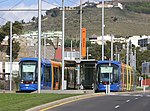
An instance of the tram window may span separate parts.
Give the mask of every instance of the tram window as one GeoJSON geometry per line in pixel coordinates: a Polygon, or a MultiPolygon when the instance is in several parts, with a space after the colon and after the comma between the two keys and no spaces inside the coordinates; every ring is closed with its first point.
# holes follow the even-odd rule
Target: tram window
{"type": "Polygon", "coordinates": [[[44,70],[45,78],[45,82],[50,82],[50,67],[45,67],[45,72],[44,70]]]}
{"type": "Polygon", "coordinates": [[[119,80],[118,73],[118,69],[114,67],[114,82],[118,82],[119,80]]]}
{"type": "Polygon", "coordinates": [[[149,72],[147,73],[150,73],[150,62],[149,65],[149,72]]]}
{"type": "Polygon", "coordinates": [[[130,74],[130,69],[128,69],[128,82],[130,82],[130,78],[131,72],[130,74]]]}
{"type": "Polygon", "coordinates": [[[124,82],[126,85],[127,81],[127,76],[126,67],[124,70],[124,82]]]}
{"type": "Polygon", "coordinates": [[[57,82],[58,82],[58,78],[59,70],[57,67],[52,68],[54,69],[54,81],[57,82]]]}

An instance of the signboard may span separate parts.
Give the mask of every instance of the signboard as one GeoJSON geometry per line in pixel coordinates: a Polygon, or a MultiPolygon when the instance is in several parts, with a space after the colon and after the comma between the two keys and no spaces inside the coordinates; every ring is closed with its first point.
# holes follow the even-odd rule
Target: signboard
{"type": "Polygon", "coordinates": [[[85,57],[86,55],[86,28],[82,28],[82,57],[85,57]]]}
{"type": "Polygon", "coordinates": [[[101,67],[101,73],[112,73],[113,69],[113,67],[101,67]]]}
{"type": "MultiPolygon", "coordinates": [[[[19,71],[19,62],[13,62],[12,65],[12,72],[17,71],[19,71]]],[[[5,73],[10,73],[10,62],[5,62],[5,73]]]]}
{"type": "Polygon", "coordinates": [[[146,75],[150,75],[150,62],[146,62],[142,63],[142,74],[146,75]]]}

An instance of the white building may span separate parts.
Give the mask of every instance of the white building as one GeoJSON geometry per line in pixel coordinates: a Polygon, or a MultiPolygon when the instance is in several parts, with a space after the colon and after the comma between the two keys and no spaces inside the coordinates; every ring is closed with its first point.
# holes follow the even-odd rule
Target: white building
{"type": "MultiPolygon", "coordinates": [[[[55,46],[58,41],[58,45],[61,45],[62,37],[62,31],[46,31],[48,32],[43,32],[41,35],[43,39],[45,37],[51,40],[54,44],[55,46]]],[[[38,31],[33,31],[29,32],[27,32],[23,35],[28,38],[37,39],[38,37],[38,31]]]]}
{"type": "Polygon", "coordinates": [[[67,60],[74,60],[78,58],[79,58],[79,53],[81,52],[77,51],[73,50],[75,51],[70,52],[72,51],[65,51],[64,54],[64,59],[67,60]]]}
{"type": "MultiPolygon", "coordinates": [[[[105,2],[104,7],[106,8],[110,8],[115,7],[111,4],[107,3],[107,5],[105,2]]],[[[102,8],[102,4],[97,4],[96,7],[98,8],[102,8]]]]}
{"type": "Polygon", "coordinates": [[[144,35],[142,36],[133,36],[128,39],[128,41],[131,41],[133,45],[137,46],[135,47],[140,47],[140,45],[138,43],[139,40],[150,38],[150,36],[146,36],[144,35]]]}
{"type": "MultiPolygon", "coordinates": [[[[145,35],[141,36],[133,36],[127,39],[128,38],[124,38],[120,37],[122,38],[117,38],[113,37],[113,42],[127,43],[127,42],[131,41],[134,46],[135,44],[135,47],[139,47],[138,42],[140,39],[150,38],[150,36],[146,36],[145,35]]],[[[97,37],[99,36],[95,35],[93,35],[93,36],[89,38],[90,42],[93,44],[98,43],[96,44],[102,45],[102,36],[97,37]]],[[[111,41],[111,35],[105,35],[104,37],[104,41],[106,44],[106,41],[111,41]]]]}
{"type": "Polygon", "coordinates": [[[120,3],[119,2],[117,6],[114,7],[117,7],[121,9],[122,11],[123,9],[123,5],[120,3]]]}
{"type": "MultiPolygon", "coordinates": [[[[93,36],[89,38],[90,42],[93,44],[98,43],[96,44],[102,45],[102,36],[99,36],[99,37],[95,35],[93,35],[93,36]]],[[[126,39],[121,37],[122,38],[115,38],[112,34],[113,38],[113,42],[117,42],[124,43],[126,42],[126,39]]],[[[111,35],[105,35],[104,37],[104,41],[106,44],[106,41],[111,41],[111,35]]]]}

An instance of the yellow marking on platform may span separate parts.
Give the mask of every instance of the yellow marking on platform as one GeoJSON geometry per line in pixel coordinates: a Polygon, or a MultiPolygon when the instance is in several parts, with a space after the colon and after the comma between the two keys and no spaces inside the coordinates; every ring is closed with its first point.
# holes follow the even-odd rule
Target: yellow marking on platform
{"type": "Polygon", "coordinates": [[[54,108],[59,106],[73,102],[75,102],[75,101],[84,99],[86,98],[76,98],[78,99],[68,101],[61,103],[59,103],[59,104],[48,107],[41,110],[39,111],[46,111],[46,110],[54,108]]]}
{"type": "MultiPolygon", "coordinates": [[[[59,106],[73,102],[80,100],[81,100],[89,98],[96,97],[96,94],[95,96],[89,96],[80,98],[76,98],[73,100],[68,101],[60,103],[59,103],[56,105],[51,106],[46,108],[44,108],[38,111],[45,111],[59,106]]],[[[97,96],[101,96],[102,95],[97,95],[97,96]]]]}

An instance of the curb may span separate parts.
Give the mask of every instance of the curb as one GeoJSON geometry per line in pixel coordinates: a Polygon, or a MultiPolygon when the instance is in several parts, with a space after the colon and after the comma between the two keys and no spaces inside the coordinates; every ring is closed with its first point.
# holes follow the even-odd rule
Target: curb
{"type": "Polygon", "coordinates": [[[103,96],[107,94],[103,93],[95,93],[93,94],[87,94],[78,96],[74,96],[72,97],[66,98],[59,100],[58,100],[48,103],[34,107],[26,110],[27,111],[39,111],[43,109],[45,109],[51,106],[52,107],[56,107],[62,104],[63,102],[65,104],[79,100],[90,98],[99,96],[103,96]]]}

